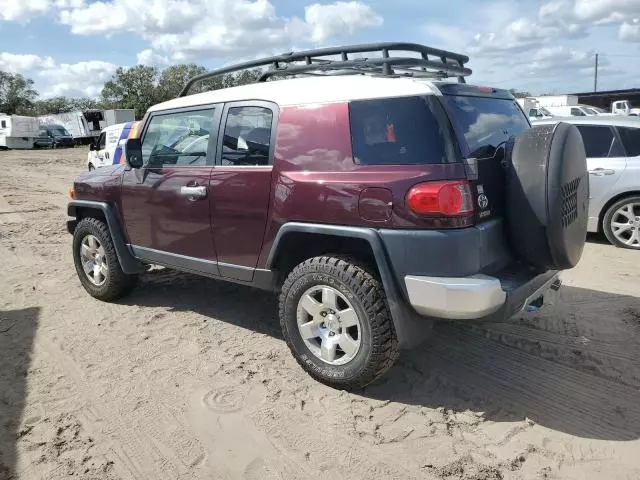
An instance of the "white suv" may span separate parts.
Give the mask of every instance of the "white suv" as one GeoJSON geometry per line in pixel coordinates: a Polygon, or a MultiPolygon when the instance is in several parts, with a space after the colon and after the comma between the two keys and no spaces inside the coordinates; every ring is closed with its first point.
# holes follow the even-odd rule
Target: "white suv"
{"type": "Polygon", "coordinates": [[[590,199],[588,231],[593,232],[603,231],[609,241],[619,247],[640,250],[640,119],[627,116],[586,116],[580,117],[555,118],[535,121],[535,125],[562,122],[572,123],[577,126],[582,135],[586,152],[590,183],[590,199]]]}

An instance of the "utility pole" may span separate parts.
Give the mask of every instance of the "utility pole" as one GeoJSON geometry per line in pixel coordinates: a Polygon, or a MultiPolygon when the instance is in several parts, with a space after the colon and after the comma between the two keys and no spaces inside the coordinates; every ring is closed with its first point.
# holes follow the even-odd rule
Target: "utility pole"
{"type": "Polygon", "coordinates": [[[597,52],[595,55],[595,66],[594,85],[594,92],[597,92],[598,80],[598,73],[599,59],[599,55],[597,52]]]}

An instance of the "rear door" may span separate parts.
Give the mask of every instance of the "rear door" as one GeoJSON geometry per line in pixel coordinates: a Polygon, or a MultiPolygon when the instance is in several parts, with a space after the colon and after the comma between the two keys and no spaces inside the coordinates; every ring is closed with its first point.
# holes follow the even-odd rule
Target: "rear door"
{"type": "Polygon", "coordinates": [[[101,167],[105,165],[106,141],[106,132],[102,132],[98,138],[96,145],[97,145],[96,150],[96,157],[97,167],[101,167]]]}
{"type": "Polygon", "coordinates": [[[137,256],[150,262],[173,266],[205,274],[218,275],[211,225],[210,181],[221,111],[219,107],[214,105],[151,113],[141,137],[144,168],[125,171],[122,184],[122,210],[129,240],[137,256]]]}
{"type": "Polygon", "coordinates": [[[610,197],[610,193],[625,171],[627,164],[626,154],[616,130],[612,127],[605,125],[584,125],[576,124],[583,138],[587,160],[587,166],[589,173],[590,202],[589,206],[590,230],[594,230],[594,221],[597,227],[599,214],[604,204],[610,197]]]}
{"type": "MultiPolygon", "coordinates": [[[[476,222],[482,222],[505,215],[505,188],[506,182],[504,170],[501,163],[504,158],[506,144],[512,136],[517,136],[531,127],[528,120],[516,101],[510,96],[499,94],[494,95],[479,93],[475,94],[445,94],[443,100],[458,138],[467,169],[467,175],[473,186],[476,216],[476,222]]],[[[463,89],[469,90],[475,87],[449,85],[445,88],[441,87],[444,92],[456,92],[463,89]]]]}
{"type": "Polygon", "coordinates": [[[109,165],[113,164],[114,159],[117,146],[123,129],[122,126],[112,128],[105,129],[106,137],[104,156],[104,165],[109,165]]]}
{"type": "Polygon", "coordinates": [[[248,281],[252,280],[261,249],[266,227],[271,187],[272,163],[278,109],[276,105],[266,102],[252,101],[230,103],[225,106],[216,163],[211,175],[211,201],[213,230],[220,274],[227,277],[248,281]]]}

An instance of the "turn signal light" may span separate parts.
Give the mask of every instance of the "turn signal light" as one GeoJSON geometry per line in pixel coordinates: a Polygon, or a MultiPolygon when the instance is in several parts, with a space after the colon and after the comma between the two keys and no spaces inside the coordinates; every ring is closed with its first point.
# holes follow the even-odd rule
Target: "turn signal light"
{"type": "Polygon", "coordinates": [[[70,199],[74,200],[76,199],[75,192],[74,188],[70,188],[68,192],[69,196],[70,199]]]}
{"type": "Polygon", "coordinates": [[[473,214],[473,204],[470,186],[468,182],[464,181],[444,181],[440,182],[433,182],[418,184],[411,188],[407,194],[406,201],[408,208],[417,214],[424,215],[459,216],[467,216],[473,214]]]}

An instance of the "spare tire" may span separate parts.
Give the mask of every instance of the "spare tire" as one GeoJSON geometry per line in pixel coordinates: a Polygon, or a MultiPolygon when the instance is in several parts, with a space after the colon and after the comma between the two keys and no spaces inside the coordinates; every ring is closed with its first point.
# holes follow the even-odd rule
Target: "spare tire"
{"type": "Polygon", "coordinates": [[[509,142],[506,154],[506,215],[512,247],[519,257],[540,270],[559,270],[573,268],[581,258],[587,231],[589,186],[584,144],[579,130],[573,125],[566,123],[535,126],[509,142]]]}

